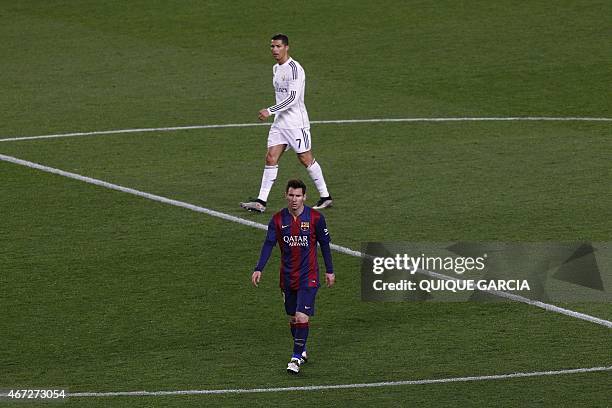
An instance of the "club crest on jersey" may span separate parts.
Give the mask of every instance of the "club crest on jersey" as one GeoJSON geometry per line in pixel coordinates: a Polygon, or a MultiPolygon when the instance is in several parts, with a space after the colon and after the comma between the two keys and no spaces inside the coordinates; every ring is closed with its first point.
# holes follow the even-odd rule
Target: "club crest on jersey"
{"type": "Polygon", "coordinates": [[[300,230],[301,229],[303,231],[308,231],[310,226],[310,223],[308,222],[301,222],[300,230]]]}

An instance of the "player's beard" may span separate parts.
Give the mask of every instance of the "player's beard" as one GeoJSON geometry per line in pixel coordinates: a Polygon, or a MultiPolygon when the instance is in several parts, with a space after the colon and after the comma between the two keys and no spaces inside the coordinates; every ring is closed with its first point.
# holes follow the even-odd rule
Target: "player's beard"
{"type": "Polygon", "coordinates": [[[303,205],[303,203],[301,203],[298,201],[294,202],[291,202],[290,204],[290,208],[293,213],[298,213],[303,205]]]}

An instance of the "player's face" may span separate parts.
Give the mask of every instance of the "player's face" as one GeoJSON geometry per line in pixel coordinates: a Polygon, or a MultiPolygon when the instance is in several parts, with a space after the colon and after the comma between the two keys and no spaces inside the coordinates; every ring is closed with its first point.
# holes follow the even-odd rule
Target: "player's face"
{"type": "Polygon", "coordinates": [[[288,203],[288,207],[290,211],[295,213],[299,212],[303,209],[306,198],[306,196],[301,188],[295,188],[290,187],[286,194],[286,198],[288,203]]]}
{"type": "Polygon", "coordinates": [[[283,44],[282,40],[272,40],[270,46],[273,58],[280,64],[284,63],[288,58],[288,54],[289,46],[284,44],[283,44]]]}

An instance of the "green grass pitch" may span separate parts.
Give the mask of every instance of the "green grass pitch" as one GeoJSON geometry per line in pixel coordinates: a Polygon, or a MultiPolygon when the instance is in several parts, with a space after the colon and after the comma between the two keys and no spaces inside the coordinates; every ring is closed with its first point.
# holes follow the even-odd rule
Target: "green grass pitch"
{"type": "MultiPolygon", "coordinates": [[[[610,328],[516,303],[369,303],[360,301],[360,259],[336,253],[337,287],[320,290],[309,342],[311,361],[297,379],[283,371],[292,344],[277,285],[278,252],[273,255],[259,288],[250,287],[250,274],[259,254],[263,231],[183,209],[0,161],[0,388],[67,388],[70,392],[266,388],[446,378],[612,366],[610,328]]],[[[611,117],[608,30],[611,5],[605,1],[513,2],[459,2],[301,2],[289,5],[215,1],[121,2],[20,1],[1,7],[0,23],[2,65],[0,138],[102,130],[256,122],[257,110],[272,104],[270,35],[280,31],[290,36],[292,56],[302,63],[308,75],[306,101],[312,120],[439,117],[611,117]]],[[[611,122],[489,122],[313,124],[314,155],[322,165],[336,205],[325,212],[334,243],[358,250],[365,241],[612,241],[611,122]]],[[[266,126],[121,134],[0,142],[0,153],[264,223],[273,211],[260,215],[242,212],[236,204],[258,190],[265,149],[266,126]]],[[[293,406],[300,404],[343,406],[609,406],[611,371],[568,375],[374,388],[244,394],[69,399],[66,406],[293,406]]],[[[312,204],[317,192],[291,151],[281,161],[279,177],[269,200],[270,210],[283,207],[282,181],[297,176],[306,180],[312,204]]],[[[581,303],[562,306],[611,321],[610,304],[581,303]]],[[[15,403],[15,406],[48,406],[45,402],[15,403]]]]}

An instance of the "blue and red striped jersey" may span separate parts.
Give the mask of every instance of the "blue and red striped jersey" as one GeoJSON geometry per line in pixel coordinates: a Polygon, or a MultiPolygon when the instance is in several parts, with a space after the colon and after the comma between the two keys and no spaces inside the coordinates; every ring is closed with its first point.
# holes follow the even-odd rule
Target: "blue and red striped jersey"
{"type": "Polygon", "coordinates": [[[303,212],[295,219],[287,208],[275,213],[269,224],[266,239],[263,246],[260,259],[255,269],[262,271],[271,253],[272,249],[277,242],[281,250],[280,283],[280,288],[295,290],[310,287],[319,287],[319,269],[317,257],[317,242],[321,245],[327,273],[333,273],[329,244],[331,239],[324,217],[320,212],[305,205],[303,212]]]}

